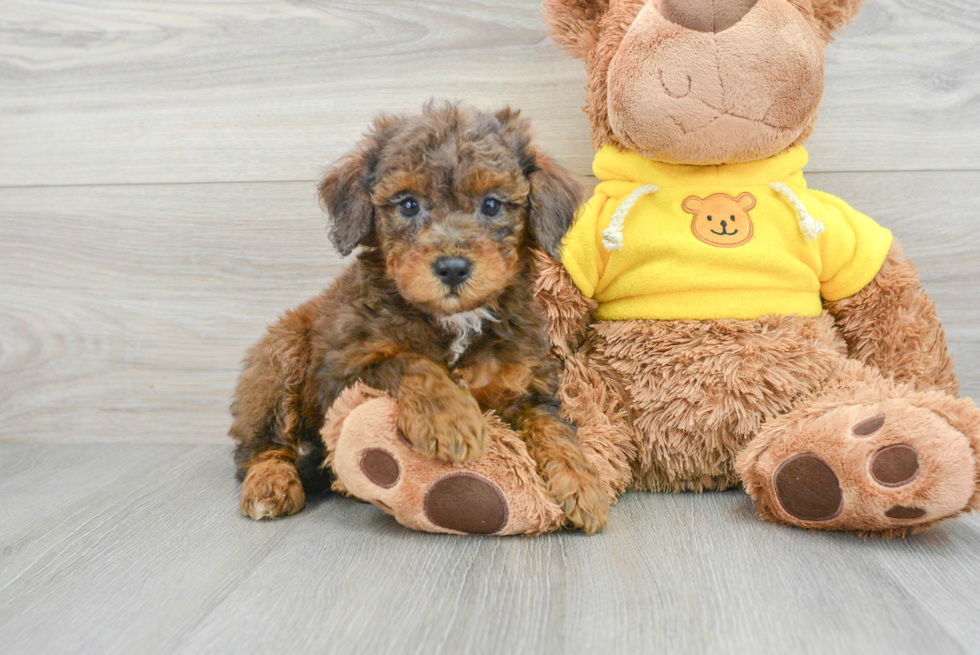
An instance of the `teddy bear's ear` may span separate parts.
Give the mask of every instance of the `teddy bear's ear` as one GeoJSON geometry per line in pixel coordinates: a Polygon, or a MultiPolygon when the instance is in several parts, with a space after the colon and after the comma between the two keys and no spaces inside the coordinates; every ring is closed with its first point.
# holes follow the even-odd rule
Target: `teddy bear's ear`
{"type": "Polygon", "coordinates": [[[609,8],[609,0],[545,0],[543,7],[543,15],[548,32],[552,39],[574,56],[584,60],[595,47],[599,34],[599,22],[602,16],[609,8]]]}
{"type": "Polygon", "coordinates": [[[703,203],[703,199],[696,196],[691,196],[682,201],[682,208],[684,212],[692,214],[697,214],[703,203]]]}
{"type": "Polygon", "coordinates": [[[820,27],[825,40],[829,41],[833,39],[832,32],[839,31],[841,27],[851,22],[857,13],[864,0],[811,0],[814,16],[820,27]]]}
{"type": "Polygon", "coordinates": [[[746,192],[741,194],[735,199],[738,206],[745,211],[749,211],[755,207],[756,201],[754,197],[751,193],[746,192]]]}

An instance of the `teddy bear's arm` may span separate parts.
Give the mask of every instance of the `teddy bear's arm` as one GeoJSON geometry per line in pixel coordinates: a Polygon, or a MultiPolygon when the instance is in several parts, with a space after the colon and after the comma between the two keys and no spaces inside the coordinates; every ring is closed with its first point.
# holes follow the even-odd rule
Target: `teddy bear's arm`
{"type": "Polygon", "coordinates": [[[911,383],[918,388],[938,388],[955,395],[958,390],[958,383],[944,332],[933,302],[920,285],[917,268],[905,256],[897,241],[893,243],[881,269],[869,285],[851,297],[826,303],[827,310],[834,316],[847,344],[849,356],[879,370],[886,376],[893,376],[897,381],[911,383]]]}
{"type": "Polygon", "coordinates": [[[538,277],[535,287],[535,297],[545,311],[548,321],[548,328],[552,346],[552,354],[559,359],[565,359],[578,348],[585,336],[591,316],[597,305],[595,300],[585,297],[577,287],[564,267],[557,261],[545,253],[535,250],[538,272],[538,277]]]}

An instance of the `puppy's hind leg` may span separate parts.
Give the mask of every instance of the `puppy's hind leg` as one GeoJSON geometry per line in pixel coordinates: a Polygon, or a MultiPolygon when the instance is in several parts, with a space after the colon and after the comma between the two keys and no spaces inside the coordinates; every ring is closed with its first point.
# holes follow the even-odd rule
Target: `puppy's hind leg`
{"type": "Polygon", "coordinates": [[[301,410],[301,388],[310,358],[308,343],[302,335],[300,316],[290,313],[270,329],[266,337],[248,352],[231,409],[234,420],[229,433],[236,441],[235,459],[238,479],[243,480],[240,499],[241,512],[254,519],[273,518],[293,514],[301,510],[305,503],[305,495],[297,467],[297,458],[300,453],[302,425],[301,410]]]}

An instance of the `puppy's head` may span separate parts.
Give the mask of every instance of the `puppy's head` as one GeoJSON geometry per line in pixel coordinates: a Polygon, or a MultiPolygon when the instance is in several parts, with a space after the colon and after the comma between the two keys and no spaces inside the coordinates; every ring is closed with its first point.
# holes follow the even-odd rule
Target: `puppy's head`
{"type": "Polygon", "coordinates": [[[527,122],[509,108],[491,114],[451,104],[428,104],[419,116],[380,116],[359,146],[335,165],[320,185],[320,199],[333,220],[329,238],[344,256],[360,245],[381,248],[388,273],[405,299],[431,314],[442,316],[481,307],[502,293],[521,270],[527,248],[534,245],[557,257],[561,241],[571,223],[583,191],[578,179],[532,146],[527,122]]]}

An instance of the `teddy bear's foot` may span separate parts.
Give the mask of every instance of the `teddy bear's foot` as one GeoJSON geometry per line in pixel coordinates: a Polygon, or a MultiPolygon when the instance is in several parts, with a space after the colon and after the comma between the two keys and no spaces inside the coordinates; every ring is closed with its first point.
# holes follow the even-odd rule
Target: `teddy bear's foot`
{"type": "Polygon", "coordinates": [[[978,495],[977,435],[978,413],[972,403],[933,393],[886,400],[874,404],[814,407],[795,412],[770,422],[739,459],[739,467],[746,489],[758,502],[758,511],[764,518],[812,529],[845,530],[890,537],[918,531],[968,509],[978,495]]]}
{"type": "Polygon", "coordinates": [[[548,495],[523,442],[519,437],[492,415],[487,416],[489,428],[484,455],[476,460],[452,463],[438,460],[417,452],[397,428],[398,403],[385,394],[359,384],[343,392],[328,414],[323,436],[329,453],[328,462],[337,477],[334,489],[376,505],[407,527],[418,530],[459,534],[533,534],[560,529],[563,520],[562,511],[548,495]]]}

